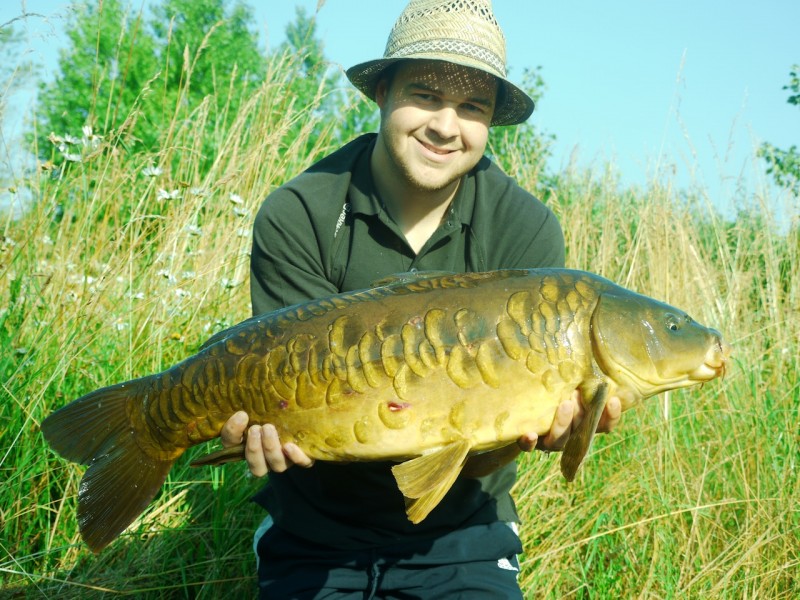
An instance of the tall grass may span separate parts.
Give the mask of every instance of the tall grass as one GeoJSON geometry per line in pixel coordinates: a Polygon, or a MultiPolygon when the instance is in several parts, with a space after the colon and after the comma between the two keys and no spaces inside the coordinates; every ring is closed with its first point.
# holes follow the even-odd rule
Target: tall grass
{"type": "MultiPolygon", "coordinates": [[[[0,394],[0,477],[0,596],[78,598],[127,594],[155,598],[251,597],[256,589],[250,536],[262,514],[248,499],[261,485],[236,464],[217,471],[189,469],[185,459],[173,470],[162,493],[127,533],[96,557],[80,541],[75,517],[77,488],[82,469],[55,456],[42,439],[37,426],[50,411],[95,388],[163,369],[190,354],[212,333],[249,316],[247,259],[251,221],[263,196],[311,162],[303,148],[313,132],[320,154],[330,149],[330,123],[320,122],[314,104],[300,107],[285,92],[285,78],[295,69],[289,58],[274,57],[267,78],[232,121],[211,117],[213,101],[173,125],[159,153],[131,156],[117,140],[87,140],[81,160],[28,178],[40,201],[21,220],[0,222],[0,394]],[[199,151],[206,136],[213,136],[220,150],[208,175],[199,175],[199,151]]],[[[653,399],[627,414],[612,435],[600,436],[574,484],[563,482],[554,456],[534,453],[521,459],[521,475],[515,492],[524,521],[521,582],[529,597],[791,598],[800,596],[800,533],[798,336],[800,332],[800,249],[796,226],[779,235],[770,217],[748,209],[734,221],[722,221],[700,195],[688,201],[668,185],[654,183],[642,190],[620,190],[611,173],[566,171],[542,197],[557,211],[566,232],[570,266],[595,271],[627,286],[689,310],[699,320],[719,328],[734,347],[734,361],[723,381],[653,399]]],[[[538,188],[537,160],[514,155],[515,173],[531,190],[538,188]]]]}

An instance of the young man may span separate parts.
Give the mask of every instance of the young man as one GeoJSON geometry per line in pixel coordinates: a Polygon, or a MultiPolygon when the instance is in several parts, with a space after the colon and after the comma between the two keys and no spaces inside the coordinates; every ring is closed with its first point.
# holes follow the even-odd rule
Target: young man
{"type": "MultiPolygon", "coordinates": [[[[483,156],[490,126],[521,123],[533,112],[533,100],[505,78],[505,42],[488,0],[412,0],[391,31],[384,58],[357,65],[346,72],[351,82],[377,103],[381,114],[380,132],[359,137],[268,196],[256,218],[251,263],[251,292],[254,315],[341,292],[364,288],[382,277],[401,272],[434,270],[457,272],[564,266],[564,238],[554,214],[483,156]]],[[[515,480],[514,462],[484,477],[460,477],[443,500],[420,525],[412,525],[407,518],[388,463],[313,464],[295,444],[282,445],[272,425],[249,427],[246,413],[236,413],[222,430],[223,445],[234,445],[246,438],[246,456],[251,472],[258,477],[270,473],[268,484],[256,499],[271,514],[256,535],[261,595],[267,598],[521,598],[517,581],[520,541],[515,532],[517,514],[509,492],[515,480]]],[[[549,436],[524,435],[512,455],[536,447],[559,451],[583,412],[575,395],[560,405],[549,436]]],[[[609,430],[619,418],[619,402],[611,400],[599,428],[609,430]]]]}

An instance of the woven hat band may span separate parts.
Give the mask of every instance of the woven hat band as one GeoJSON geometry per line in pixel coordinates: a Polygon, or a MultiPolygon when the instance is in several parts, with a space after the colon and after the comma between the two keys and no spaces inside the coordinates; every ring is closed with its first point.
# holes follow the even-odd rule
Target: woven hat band
{"type": "Polygon", "coordinates": [[[434,40],[422,40],[405,45],[386,54],[385,58],[421,57],[427,55],[439,57],[443,55],[451,55],[457,57],[463,57],[484,65],[483,69],[500,78],[506,78],[504,60],[499,56],[486,48],[459,39],[436,39],[434,40]]]}

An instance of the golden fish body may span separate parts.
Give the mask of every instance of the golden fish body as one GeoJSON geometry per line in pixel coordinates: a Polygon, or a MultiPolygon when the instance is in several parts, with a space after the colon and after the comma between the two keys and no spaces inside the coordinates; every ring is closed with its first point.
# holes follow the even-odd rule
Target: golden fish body
{"type": "MultiPolygon", "coordinates": [[[[713,379],[723,372],[728,349],[718,332],[693,322],[685,313],[585,272],[556,269],[505,271],[402,279],[368,290],[343,294],[284,309],[246,321],[211,338],[198,353],[162,373],[91,392],[51,415],[41,425],[48,442],[65,457],[89,465],[81,485],[78,516],[85,541],[97,552],[114,538],[150,503],[173,463],[188,447],[218,437],[223,424],[235,411],[246,410],[253,423],[274,423],[283,442],[295,442],[312,458],[329,461],[405,460],[393,469],[412,521],[421,522],[447,492],[470,455],[507,447],[527,432],[547,433],[559,403],[580,388],[589,415],[566,449],[561,467],[571,480],[588,448],[606,397],[619,395],[625,409],[643,397],[713,379]]],[[[228,450],[206,462],[225,460],[228,450]]]]}

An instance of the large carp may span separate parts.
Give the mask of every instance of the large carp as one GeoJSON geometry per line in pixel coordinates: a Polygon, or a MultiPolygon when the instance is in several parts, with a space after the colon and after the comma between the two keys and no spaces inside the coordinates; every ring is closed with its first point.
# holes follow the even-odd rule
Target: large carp
{"type": "Polygon", "coordinates": [[[312,458],[325,461],[399,461],[393,470],[411,521],[421,522],[448,491],[470,456],[513,455],[506,450],[525,432],[548,433],[558,405],[579,388],[587,414],[571,437],[562,456],[562,472],[571,481],[587,450],[608,396],[619,396],[624,411],[641,398],[711,380],[723,373],[729,349],[718,332],[700,325],[682,311],[585,272],[560,269],[541,269],[400,278],[371,289],[347,293],[282,309],[246,321],[212,337],[199,352],[166,371],[91,392],[46,417],[41,426],[46,439],[63,457],[89,466],[80,483],[78,517],[83,539],[96,553],[113,540],[145,509],[164,481],[173,463],[191,446],[218,437],[225,421],[237,410],[246,410],[252,423],[274,423],[283,442],[294,442],[312,458]]]}

